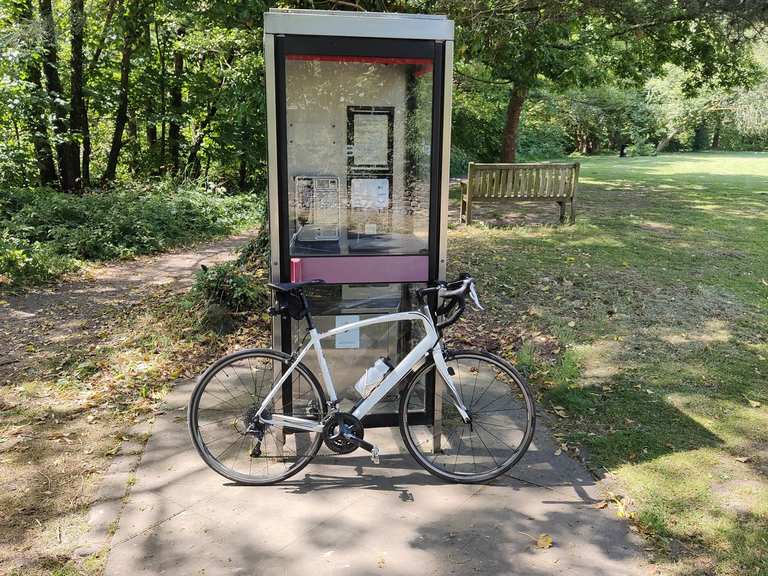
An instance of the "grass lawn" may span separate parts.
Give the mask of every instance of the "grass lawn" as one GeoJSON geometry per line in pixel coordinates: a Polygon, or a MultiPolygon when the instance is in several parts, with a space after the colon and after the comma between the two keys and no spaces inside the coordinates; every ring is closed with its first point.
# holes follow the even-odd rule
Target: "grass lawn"
{"type": "Polygon", "coordinates": [[[452,271],[469,270],[481,280],[481,295],[489,305],[488,313],[467,319],[467,325],[497,317],[496,334],[524,334],[500,339],[501,353],[513,354],[527,368],[564,448],[584,459],[592,469],[615,480],[618,512],[630,516],[635,527],[652,540],[659,561],[673,574],[768,575],[768,163],[768,153],[707,153],[635,158],[602,157],[583,160],[575,226],[532,225],[530,213],[541,222],[556,223],[557,205],[479,205],[478,224],[455,227],[448,237],[452,271]]]}

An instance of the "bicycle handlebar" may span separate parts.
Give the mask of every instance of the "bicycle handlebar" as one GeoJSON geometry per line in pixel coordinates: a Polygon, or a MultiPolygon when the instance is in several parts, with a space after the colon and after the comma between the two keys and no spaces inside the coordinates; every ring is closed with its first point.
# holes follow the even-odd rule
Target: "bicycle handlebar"
{"type": "Polygon", "coordinates": [[[474,280],[468,273],[462,273],[458,280],[448,283],[440,282],[437,286],[418,290],[417,295],[420,303],[425,304],[425,295],[436,294],[444,300],[434,310],[430,307],[436,328],[440,331],[456,322],[466,310],[466,296],[468,292],[479,309],[481,309],[474,286],[474,280]],[[440,316],[444,317],[444,321],[437,321],[440,316]]]}
{"type": "MultiPolygon", "coordinates": [[[[443,287],[439,287],[438,295],[445,298],[449,298],[465,294],[469,287],[475,280],[471,277],[468,276],[462,280],[456,281],[462,284],[457,288],[452,290],[448,290],[447,286],[443,287]]],[[[457,283],[455,282],[450,284],[453,285],[457,283]]]]}

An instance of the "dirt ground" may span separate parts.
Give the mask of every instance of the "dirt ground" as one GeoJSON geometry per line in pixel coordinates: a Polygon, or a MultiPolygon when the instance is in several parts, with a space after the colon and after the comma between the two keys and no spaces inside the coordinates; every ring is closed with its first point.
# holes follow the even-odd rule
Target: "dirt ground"
{"type": "MultiPolygon", "coordinates": [[[[189,286],[201,264],[208,265],[231,258],[234,250],[256,233],[251,232],[181,250],[127,262],[95,266],[62,284],[17,295],[0,295],[0,484],[0,574],[70,574],[64,567],[87,527],[85,518],[101,475],[125,438],[130,415],[110,404],[110,387],[100,386],[98,377],[111,357],[105,352],[110,346],[115,349],[116,325],[132,321],[131,311],[158,290],[173,294],[189,286]]],[[[134,363],[133,371],[140,373],[144,366],[134,363]]],[[[151,415],[151,398],[147,398],[147,411],[151,415]]]]}

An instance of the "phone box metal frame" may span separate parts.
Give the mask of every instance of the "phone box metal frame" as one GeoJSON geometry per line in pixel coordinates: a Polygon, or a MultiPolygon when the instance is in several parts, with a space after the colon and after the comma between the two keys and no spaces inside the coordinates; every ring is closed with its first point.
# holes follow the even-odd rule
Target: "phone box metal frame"
{"type": "MultiPolygon", "coordinates": [[[[340,296],[318,295],[324,308],[344,307],[344,295],[375,294],[386,286],[402,287],[395,308],[383,308],[375,312],[405,310],[414,307],[408,296],[410,286],[424,286],[445,279],[446,263],[454,23],[444,16],[409,14],[272,9],[264,17],[264,48],[267,106],[271,278],[273,282],[302,281],[319,278],[341,289],[340,296]],[[310,179],[315,177],[338,178],[338,232],[342,244],[333,243],[332,222],[311,223],[306,220],[321,212],[316,208],[297,218],[294,198],[297,178],[310,179]],[[416,193],[406,190],[413,153],[419,156],[419,180],[416,193]],[[421,210],[418,235],[408,228],[400,245],[394,238],[415,219],[408,210],[421,210]],[[363,77],[374,71],[378,85],[361,101],[363,77]],[[408,131],[418,124],[425,126],[418,145],[407,146],[408,131]],[[300,112],[300,121],[295,121],[297,102],[321,102],[300,112]],[[297,147],[296,141],[315,138],[313,146],[297,147]],[[430,78],[431,89],[418,88],[420,78],[430,78]],[[354,240],[361,246],[382,246],[381,250],[354,249],[354,240]],[[297,80],[294,70],[306,70],[306,80],[297,80]],[[415,91],[423,106],[414,114],[415,91]],[[311,240],[298,250],[297,240],[311,240]],[[382,138],[371,137],[380,126],[382,138]]],[[[298,325],[290,320],[276,318],[273,324],[273,345],[289,353],[299,348],[298,325]]],[[[396,413],[368,414],[366,426],[396,425],[396,413]]],[[[361,343],[355,368],[361,374],[369,361],[361,343]]],[[[324,210],[325,218],[333,219],[334,210],[324,210]]],[[[332,200],[326,191],[326,207],[332,207],[332,200]]]]}

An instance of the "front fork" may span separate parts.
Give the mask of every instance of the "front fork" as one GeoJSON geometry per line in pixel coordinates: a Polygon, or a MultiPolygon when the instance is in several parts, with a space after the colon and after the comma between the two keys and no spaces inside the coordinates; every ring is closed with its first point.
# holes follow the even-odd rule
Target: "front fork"
{"type": "Polygon", "coordinates": [[[437,369],[451,393],[454,405],[465,423],[471,423],[471,418],[465,405],[460,390],[454,383],[452,376],[443,356],[442,347],[439,342],[432,351],[433,360],[437,369]]]}

